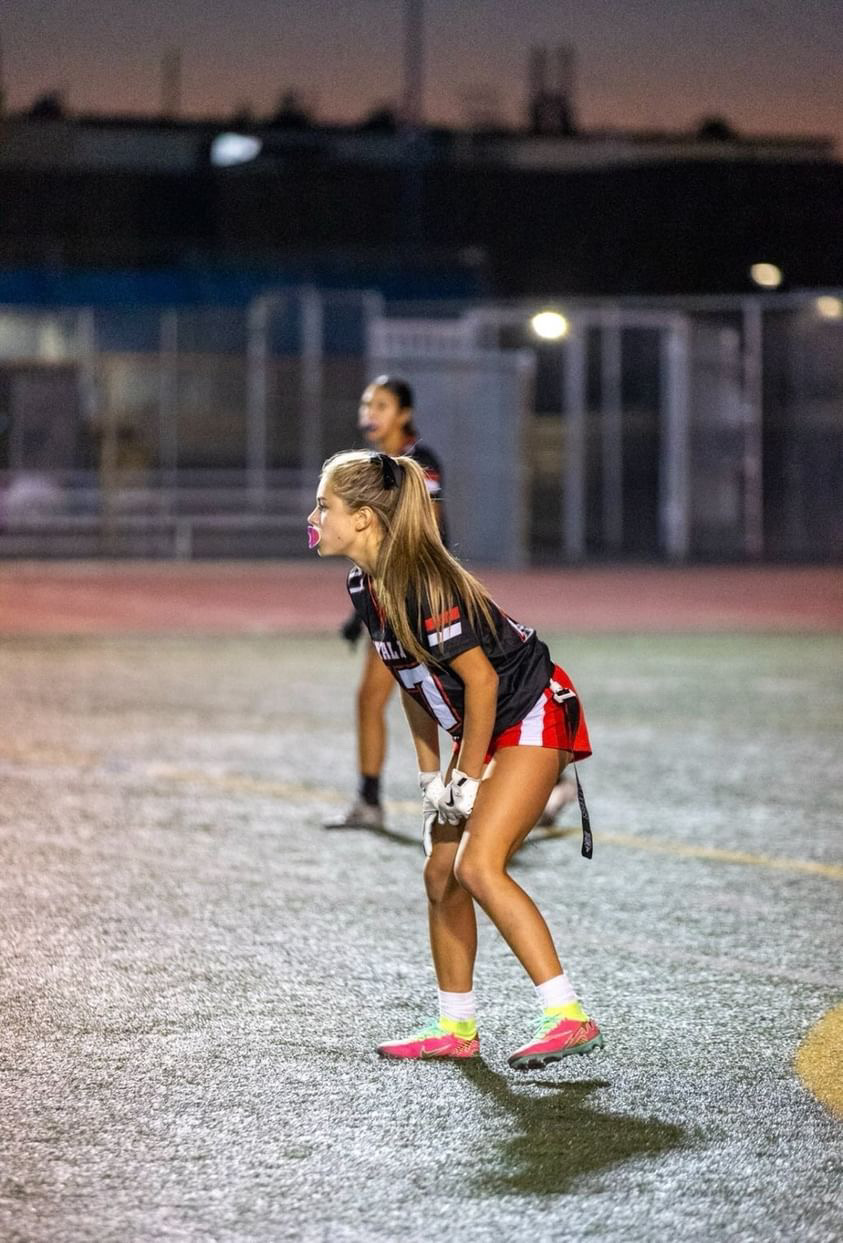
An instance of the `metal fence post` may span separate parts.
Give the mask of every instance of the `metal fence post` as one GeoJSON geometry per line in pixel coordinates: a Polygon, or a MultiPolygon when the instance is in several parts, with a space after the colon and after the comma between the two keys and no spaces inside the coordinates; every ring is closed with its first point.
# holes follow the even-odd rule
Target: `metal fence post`
{"type": "Polygon", "coordinates": [[[622,335],[620,311],[617,306],[603,312],[601,319],[601,395],[602,417],[602,463],[603,471],[602,504],[603,534],[607,551],[619,555],[623,546],[623,422],[622,399],[622,335]]]}
{"type": "Polygon", "coordinates": [[[315,287],[304,287],[299,292],[299,307],[301,331],[300,383],[301,413],[302,417],[301,464],[308,477],[314,481],[323,459],[322,411],[323,395],[323,353],[324,315],[323,296],[315,287]]]}
{"type": "Polygon", "coordinates": [[[172,309],[161,312],[159,334],[159,466],[162,484],[167,491],[167,507],[173,509],[177,482],[178,458],[178,312],[172,309]]]}
{"type": "Polygon", "coordinates": [[[275,300],[265,296],[256,298],[249,306],[247,317],[246,434],[246,480],[249,503],[252,508],[262,509],[265,503],[268,405],[268,334],[270,311],[275,300]]]}
{"type": "Polygon", "coordinates": [[[660,333],[661,359],[661,451],[659,481],[659,514],[662,545],[669,558],[675,561],[687,560],[690,547],[690,457],[689,350],[688,327],[684,317],[676,316],[669,327],[660,333]]]}
{"type": "Polygon", "coordinates": [[[586,341],[583,325],[578,318],[572,318],[560,360],[564,367],[564,411],[563,512],[563,546],[566,559],[570,561],[583,560],[585,553],[586,448],[586,341]]]}
{"type": "Polygon", "coordinates": [[[763,481],[762,458],[763,402],[763,312],[760,298],[746,299],[742,306],[743,322],[743,371],[744,405],[743,468],[744,502],[743,510],[744,526],[744,548],[748,557],[756,558],[762,556],[764,547],[763,524],[763,481]]]}
{"type": "Polygon", "coordinates": [[[77,346],[77,354],[79,365],[78,387],[80,408],[88,429],[92,426],[97,413],[96,326],[94,308],[86,308],[79,311],[76,324],[77,346]]]}
{"type": "Polygon", "coordinates": [[[378,352],[375,347],[375,341],[376,327],[384,315],[384,298],[379,292],[371,290],[365,290],[362,296],[362,310],[365,336],[364,349],[364,371],[366,382],[375,374],[376,369],[372,361],[378,352]]]}

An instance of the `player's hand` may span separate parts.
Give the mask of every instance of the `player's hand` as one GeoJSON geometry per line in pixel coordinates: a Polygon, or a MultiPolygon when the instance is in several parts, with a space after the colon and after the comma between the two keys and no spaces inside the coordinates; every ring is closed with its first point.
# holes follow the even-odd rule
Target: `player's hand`
{"type": "Polygon", "coordinates": [[[418,776],[419,785],[422,791],[422,814],[423,818],[422,837],[422,843],[425,855],[429,857],[432,852],[432,832],[439,817],[438,800],[445,794],[445,786],[440,772],[420,772],[418,776]]]}
{"type": "Polygon", "coordinates": [[[355,611],[346,620],[342,625],[339,632],[341,637],[348,642],[353,649],[361,636],[363,628],[363,621],[355,611]]]}
{"type": "Polygon", "coordinates": [[[453,769],[449,784],[444,789],[442,795],[437,801],[437,807],[440,819],[450,824],[455,824],[467,819],[471,815],[481,780],[471,778],[457,769],[453,769]]]}

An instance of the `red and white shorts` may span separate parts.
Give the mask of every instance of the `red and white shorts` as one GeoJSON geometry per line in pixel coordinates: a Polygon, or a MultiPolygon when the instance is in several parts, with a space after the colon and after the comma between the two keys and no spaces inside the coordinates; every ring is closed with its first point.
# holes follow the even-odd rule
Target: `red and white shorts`
{"type": "Polygon", "coordinates": [[[580,701],[569,676],[560,666],[555,665],[549,684],[523,719],[492,738],[485,762],[490,761],[497,750],[507,747],[532,746],[573,752],[574,761],[585,759],[592,754],[588,732],[580,701]]]}

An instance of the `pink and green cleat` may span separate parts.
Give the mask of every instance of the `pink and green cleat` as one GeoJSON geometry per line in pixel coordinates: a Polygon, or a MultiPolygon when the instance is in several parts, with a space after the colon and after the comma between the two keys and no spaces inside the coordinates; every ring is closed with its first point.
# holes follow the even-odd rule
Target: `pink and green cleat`
{"type": "Polygon", "coordinates": [[[385,1058],[405,1060],[470,1059],[479,1056],[479,1041],[474,1020],[460,1021],[440,1018],[402,1040],[382,1044],[377,1047],[378,1054],[385,1058]]]}
{"type": "Polygon", "coordinates": [[[596,1023],[577,1006],[580,1016],[567,1017],[559,1011],[545,1013],[530,1043],[517,1050],[508,1059],[510,1066],[519,1070],[540,1069],[549,1063],[574,1054],[587,1054],[604,1046],[604,1039],[596,1023]]]}

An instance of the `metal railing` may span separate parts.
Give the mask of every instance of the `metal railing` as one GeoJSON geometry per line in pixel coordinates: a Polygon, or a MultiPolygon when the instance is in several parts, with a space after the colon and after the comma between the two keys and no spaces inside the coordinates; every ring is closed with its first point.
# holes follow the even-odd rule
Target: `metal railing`
{"type": "Polygon", "coordinates": [[[75,472],[63,477],[0,474],[0,557],[162,557],[174,559],[295,556],[305,548],[305,516],[312,506],[313,479],[296,470],[270,472],[259,495],[250,485],[245,471],[187,472],[176,481],[153,474],[141,482],[128,480],[104,488],[99,476],[91,472],[75,472]]]}
{"type": "Polygon", "coordinates": [[[359,441],[355,416],[362,386],[383,365],[404,373],[417,387],[417,425],[444,459],[454,538],[506,562],[634,557],[755,559],[766,556],[821,560],[843,557],[843,290],[732,298],[590,300],[541,299],[565,313],[570,331],[559,343],[540,343],[528,329],[537,302],[384,307],[376,295],[292,289],[269,293],[248,307],[40,310],[0,307],[0,556],[80,555],[229,556],[292,555],[305,549],[297,534],[323,457],[359,441]]]}

